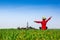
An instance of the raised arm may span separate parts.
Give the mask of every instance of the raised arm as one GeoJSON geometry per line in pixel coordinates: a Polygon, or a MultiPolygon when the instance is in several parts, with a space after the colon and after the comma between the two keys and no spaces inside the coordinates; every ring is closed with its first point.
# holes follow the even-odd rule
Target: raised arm
{"type": "Polygon", "coordinates": [[[47,22],[53,17],[49,17],[46,21],[47,22]]]}
{"type": "Polygon", "coordinates": [[[36,23],[41,23],[41,21],[33,21],[36,23]]]}

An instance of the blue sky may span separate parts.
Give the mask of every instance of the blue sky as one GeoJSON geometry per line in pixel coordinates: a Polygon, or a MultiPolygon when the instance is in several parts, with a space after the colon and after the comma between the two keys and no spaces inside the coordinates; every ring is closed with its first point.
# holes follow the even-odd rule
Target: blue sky
{"type": "Polygon", "coordinates": [[[47,18],[51,16],[52,16],[52,18],[47,24],[48,28],[60,28],[59,25],[60,27],[60,21],[59,23],[60,19],[60,1],[58,0],[0,0],[0,28],[17,28],[18,26],[22,27],[26,27],[27,20],[29,22],[29,26],[33,26],[35,28],[40,28],[38,27],[42,25],[38,24],[37,24],[32,21],[36,20],[42,20],[42,16],[46,16],[47,18]]]}

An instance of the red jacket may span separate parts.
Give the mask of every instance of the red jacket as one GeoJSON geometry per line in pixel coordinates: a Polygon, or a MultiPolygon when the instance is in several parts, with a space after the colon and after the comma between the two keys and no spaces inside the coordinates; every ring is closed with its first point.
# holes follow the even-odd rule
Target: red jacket
{"type": "Polygon", "coordinates": [[[40,23],[41,23],[42,27],[42,30],[45,30],[46,29],[46,25],[47,23],[51,18],[51,17],[46,20],[40,21],[35,21],[33,22],[40,23]]]}

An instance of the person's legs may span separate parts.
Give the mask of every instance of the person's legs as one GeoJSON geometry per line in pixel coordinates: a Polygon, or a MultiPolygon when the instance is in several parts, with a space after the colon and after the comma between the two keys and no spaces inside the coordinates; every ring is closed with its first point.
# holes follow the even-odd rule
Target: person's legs
{"type": "MultiPolygon", "coordinates": [[[[40,26],[39,29],[42,29],[40,26]]],[[[48,27],[45,28],[48,29],[48,27]]]]}

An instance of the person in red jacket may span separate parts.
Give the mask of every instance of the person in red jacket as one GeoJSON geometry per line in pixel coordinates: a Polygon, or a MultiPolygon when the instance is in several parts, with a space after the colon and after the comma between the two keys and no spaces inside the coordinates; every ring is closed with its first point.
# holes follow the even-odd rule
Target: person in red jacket
{"type": "Polygon", "coordinates": [[[42,27],[39,27],[40,29],[45,30],[48,28],[46,26],[47,22],[53,17],[50,17],[46,20],[45,16],[44,18],[43,16],[42,21],[33,21],[36,23],[41,23],[42,27]]]}

